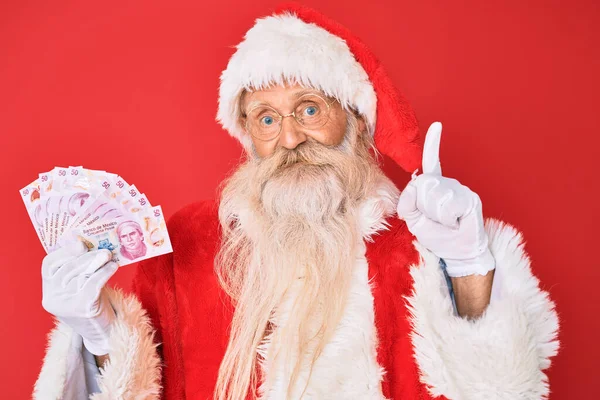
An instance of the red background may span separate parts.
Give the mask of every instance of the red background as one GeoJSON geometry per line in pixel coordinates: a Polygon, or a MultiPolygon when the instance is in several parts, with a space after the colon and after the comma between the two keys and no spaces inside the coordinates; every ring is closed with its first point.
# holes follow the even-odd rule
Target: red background
{"type": "MultiPolygon", "coordinates": [[[[45,337],[51,326],[51,318],[41,307],[40,263],[44,255],[17,191],[54,165],[77,165],[119,173],[142,190],[170,216],[187,202],[214,197],[216,186],[239,159],[240,149],[215,123],[218,78],[236,44],[257,16],[265,15],[277,4],[273,1],[257,0],[240,3],[224,0],[208,5],[198,1],[156,2],[114,1],[86,2],[5,1],[0,6],[0,103],[2,228],[0,232],[1,375],[3,399],[27,399],[44,355],[45,337]]],[[[435,119],[445,123],[441,157],[446,175],[455,177],[481,195],[485,214],[510,221],[523,231],[536,273],[557,304],[562,323],[562,349],[549,372],[553,399],[591,398],[592,380],[597,376],[599,312],[597,233],[591,224],[600,222],[597,197],[598,105],[600,59],[598,47],[600,15],[597,1],[385,1],[351,2],[339,0],[306,2],[350,28],[374,50],[415,108],[423,131],[435,119]]],[[[121,269],[112,282],[129,289],[133,267],[121,269]]],[[[401,186],[408,176],[387,161],[386,168],[401,186]]]]}

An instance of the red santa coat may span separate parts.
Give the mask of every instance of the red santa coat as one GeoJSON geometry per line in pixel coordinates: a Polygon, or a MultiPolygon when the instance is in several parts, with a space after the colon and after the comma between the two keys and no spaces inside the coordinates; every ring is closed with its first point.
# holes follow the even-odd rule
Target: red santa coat
{"type": "MultiPolygon", "coordinates": [[[[382,383],[383,394],[390,399],[472,399],[476,398],[523,399],[545,399],[549,391],[545,372],[558,348],[557,340],[558,320],[552,302],[531,273],[528,257],[523,251],[521,236],[514,228],[491,219],[486,224],[492,253],[497,263],[494,287],[496,295],[483,316],[474,322],[455,315],[444,276],[437,257],[419,245],[398,217],[378,215],[368,225],[366,257],[373,298],[374,320],[377,336],[376,361],[385,371],[382,383]]],[[[168,225],[174,253],[142,262],[138,267],[134,282],[135,295],[125,295],[119,291],[110,291],[111,301],[118,315],[111,336],[110,361],[99,377],[101,392],[90,397],[94,399],[211,399],[220,363],[226,348],[232,308],[218,284],[213,269],[213,262],[219,243],[219,228],[216,205],[210,201],[188,206],[172,217],[168,225]]],[[[81,349],[81,339],[66,326],[59,323],[50,335],[48,352],[34,391],[34,399],[59,399],[74,371],[73,360],[81,349]]],[[[328,398],[355,399],[350,392],[331,394],[328,398]]],[[[333,374],[332,370],[320,370],[319,375],[333,374]]]]}
{"type": "MultiPolygon", "coordinates": [[[[165,257],[149,260],[141,265],[135,280],[135,291],[150,314],[155,326],[160,328],[160,340],[163,344],[163,357],[166,365],[163,384],[168,399],[198,398],[202,399],[211,397],[216,380],[219,366],[227,345],[228,329],[231,320],[232,310],[219,286],[213,271],[213,260],[219,244],[219,229],[216,211],[211,204],[196,204],[185,209],[172,220],[170,231],[173,237],[174,254],[165,257]]],[[[418,253],[412,244],[413,238],[398,218],[391,220],[392,226],[368,246],[367,253],[375,303],[376,326],[380,342],[377,354],[379,363],[387,372],[388,378],[384,384],[384,392],[389,397],[400,399],[422,399],[430,398],[420,382],[417,367],[414,360],[410,338],[411,331],[407,307],[403,297],[411,294],[412,282],[409,272],[409,265],[418,263],[418,253]]]]}

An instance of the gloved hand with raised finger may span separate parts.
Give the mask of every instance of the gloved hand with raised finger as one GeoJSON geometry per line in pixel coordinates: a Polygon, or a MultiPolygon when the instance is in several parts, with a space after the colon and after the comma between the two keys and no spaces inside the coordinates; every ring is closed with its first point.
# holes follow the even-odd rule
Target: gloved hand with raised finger
{"type": "Polygon", "coordinates": [[[495,260],[488,247],[488,238],[484,228],[481,200],[478,195],[454,179],[447,178],[442,176],[439,158],[439,150],[442,126],[440,122],[432,123],[427,133],[423,155],[423,174],[413,178],[401,193],[398,205],[398,216],[405,221],[409,230],[426,248],[445,261],[448,275],[452,277],[458,277],[475,274],[485,275],[495,267],[495,260]]]}
{"type": "Polygon", "coordinates": [[[97,355],[104,355],[110,351],[108,342],[111,325],[115,318],[115,313],[103,288],[106,283],[118,268],[117,264],[111,261],[112,255],[109,250],[101,250],[89,251],[83,243],[78,241],[56,250],[45,257],[42,263],[42,285],[43,295],[42,304],[44,309],[55,316],[58,320],[68,325],[83,338],[83,343],[90,353],[97,355]]]}

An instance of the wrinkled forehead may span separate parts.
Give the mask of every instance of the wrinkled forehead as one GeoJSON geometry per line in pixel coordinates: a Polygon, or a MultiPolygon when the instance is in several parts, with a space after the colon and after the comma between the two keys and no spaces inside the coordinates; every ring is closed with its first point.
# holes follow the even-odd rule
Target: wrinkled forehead
{"type": "Polygon", "coordinates": [[[275,108],[284,110],[290,108],[304,96],[311,95],[317,95],[327,101],[335,99],[332,97],[328,96],[323,92],[317,89],[309,87],[296,83],[286,83],[284,84],[274,83],[266,87],[258,89],[244,89],[240,96],[240,109],[243,115],[250,109],[258,105],[268,105],[275,108]]]}

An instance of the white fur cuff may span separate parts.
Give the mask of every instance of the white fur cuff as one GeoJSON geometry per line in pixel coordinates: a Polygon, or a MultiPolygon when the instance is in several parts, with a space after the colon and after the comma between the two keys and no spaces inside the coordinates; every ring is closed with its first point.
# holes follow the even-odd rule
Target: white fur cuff
{"type": "MultiPolygon", "coordinates": [[[[118,316],[112,327],[109,341],[111,349],[109,353],[110,359],[100,371],[98,386],[101,391],[89,396],[93,400],[158,399],[160,396],[161,362],[153,342],[154,331],[149,318],[134,295],[125,295],[119,290],[107,288],[110,301],[118,316]]],[[[47,351],[41,371],[34,388],[33,399],[56,400],[65,398],[65,394],[74,392],[69,386],[84,387],[81,359],[81,339],[66,325],[60,323],[50,332],[47,351]]]]}
{"type": "Polygon", "coordinates": [[[452,303],[442,272],[439,267],[439,258],[415,242],[422,257],[420,265],[411,267],[411,274],[414,280],[414,292],[407,298],[411,313],[413,329],[412,338],[416,359],[420,369],[422,382],[427,385],[431,394],[435,396],[443,395],[450,399],[546,399],[549,393],[547,377],[543,370],[550,366],[550,358],[557,354],[559,344],[557,338],[559,323],[554,306],[547,293],[539,288],[539,280],[531,273],[529,257],[524,252],[521,235],[512,227],[495,220],[487,220],[486,225],[490,249],[496,261],[496,275],[503,284],[493,290],[501,291],[493,299],[483,315],[475,321],[460,318],[453,313],[452,303]]]}

